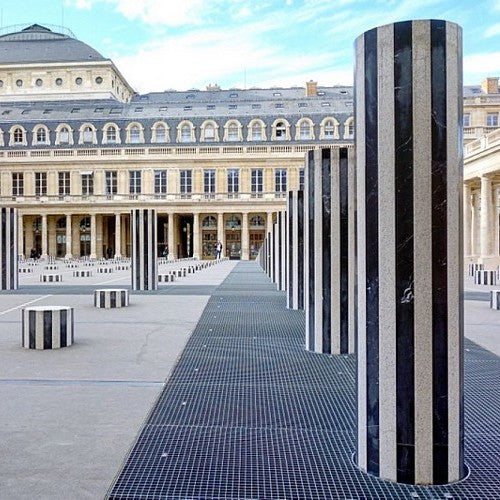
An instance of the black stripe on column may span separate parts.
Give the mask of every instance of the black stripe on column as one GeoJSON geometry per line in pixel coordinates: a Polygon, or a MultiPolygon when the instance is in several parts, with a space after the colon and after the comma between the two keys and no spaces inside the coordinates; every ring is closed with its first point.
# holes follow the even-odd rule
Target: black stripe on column
{"type": "Polygon", "coordinates": [[[395,226],[395,282],[396,350],[396,403],[397,449],[397,482],[414,483],[415,471],[415,424],[414,420],[415,408],[414,392],[415,388],[414,373],[414,306],[413,293],[414,271],[413,176],[413,96],[412,85],[413,77],[412,54],[412,21],[394,24],[394,169],[395,197],[394,204],[395,226]]]}
{"type": "Polygon", "coordinates": [[[17,242],[16,225],[17,211],[11,208],[9,209],[10,223],[10,249],[9,256],[10,260],[9,285],[9,289],[17,289],[16,283],[18,279],[17,260],[17,242]]]}
{"type": "Polygon", "coordinates": [[[322,217],[321,226],[317,227],[317,231],[321,231],[322,243],[321,253],[322,269],[322,295],[323,299],[322,304],[322,353],[331,353],[331,338],[332,334],[331,327],[331,167],[331,148],[322,148],[321,181],[322,188],[321,199],[321,215],[322,217]]]}
{"type": "Polygon", "coordinates": [[[52,349],[52,340],[53,318],[53,311],[43,311],[43,349],[52,349]]]}
{"type": "Polygon", "coordinates": [[[67,319],[68,311],[66,310],[61,310],[60,313],[60,345],[61,347],[65,347],[68,345],[67,341],[68,333],[68,323],[67,319]]]}
{"type": "Polygon", "coordinates": [[[298,309],[304,309],[304,191],[301,190],[297,192],[297,216],[298,230],[297,253],[297,261],[298,265],[297,269],[298,303],[298,309]]]}
{"type": "Polygon", "coordinates": [[[115,308],[116,307],[116,303],[117,293],[118,292],[112,291],[110,293],[110,306],[111,308],[115,308]]]}
{"type": "Polygon", "coordinates": [[[141,289],[148,290],[149,288],[149,282],[150,266],[151,264],[149,258],[149,243],[152,236],[150,232],[149,224],[150,220],[149,214],[149,210],[145,209],[141,211],[143,226],[143,234],[144,236],[143,241],[144,263],[143,267],[141,268],[142,280],[142,285],[141,289]]]}
{"type": "Polygon", "coordinates": [[[133,218],[132,216],[133,231],[132,235],[133,241],[132,241],[134,252],[134,265],[132,274],[133,278],[132,289],[140,289],[140,284],[139,280],[140,272],[140,259],[139,236],[139,210],[133,210],[132,212],[133,218]]]}
{"type": "Polygon", "coordinates": [[[7,223],[7,209],[3,207],[1,210],[1,214],[0,227],[1,232],[0,236],[1,240],[1,252],[0,256],[1,262],[1,289],[3,290],[7,289],[7,262],[6,258],[7,228],[6,221],[7,223]]]}
{"type": "Polygon", "coordinates": [[[348,171],[348,149],[343,147],[339,149],[339,199],[340,207],[339,205],[340,240],[338,244],[340,248],[340,316],[341,320],[340,325],[340,354],[347,354],[349,351],[349,341],[348,337],[349,327],[349,312],[348,308],[349,284],[348,268],[349,262],[348,247],[349,249],[348,218],[348,171]]]}
{"type": "Polygon", "coordinates": [[[434,450],[433,454],[434,466],[434,483],[446,483],[448,478],[448,361],[447,274],[448,263],[447,258],[447,117],[446,38],[446,22],[433,20],[431,24],[431,72],[432,88],[431,92],[432,112],[431,132],[432,136],[432,298],[433,342],[433,432],[434,450]]]}
{"type": "Polygon", "coordinates": [[[315,285],[314,272],[315,268],[314,261],[314,253],[315,249],[314,240],[314,209],[315,203],[314,180],[314,171],[315,167],[314,160],[314,151],[308,151],[309,158],[307,171],[308,179],[308,191],[307,195],[308,211],[308,220],[304,222],[308,225],[308,240],[304,243],[308,245],[308,261],[306,264],[308,267],[308,276],[309,280],[305,287],[305,291],[308,295],[309,301],[309,306],[307,311],[309,322],[309,344],[308,349],[314,352],[314,332],[315,328],[314,313],[314,289],[315,285]]]}
{"type": "Polygon", "coordinates": [[[29,333],[29,348],[31,349],[35,349],[36,347],[36,311],[30,310],[28,311],[29,319],[28,323],[29,333]]]}
{"type": "Polygon", "coordinates": [[[121,296],[121,300],[120,302],[122,307],[125,307],[126,303],[126,292],[124,291],[122,291],[120,292],[121,296]]]}
{"type": "Polygon", "coordinates": [[[278,290],[282,290],[282,279],[283,281],[282,272],[282,243],[283,245],[282,238],[282,213],[280,210],[277,215],[277,250],[278,256],[277,269],[278,273],[277,280],[277,286],[278,290]]]}
{"type": "Polygon", "coordinates": [[[365,234],[366,264],[366,348],[367,422],[367,471],[378,476],[379,472],[379,373],[378,360],[379,340],[378,336],[379,320],[379,300],[378,269],[379,265],[378,252],[378,121],[377,50],[377,30],[373,29],[365,33],[364,48],[365,72],[365,126],[366,130],[365,147],[365,208],[366,230],[365,234]]]}

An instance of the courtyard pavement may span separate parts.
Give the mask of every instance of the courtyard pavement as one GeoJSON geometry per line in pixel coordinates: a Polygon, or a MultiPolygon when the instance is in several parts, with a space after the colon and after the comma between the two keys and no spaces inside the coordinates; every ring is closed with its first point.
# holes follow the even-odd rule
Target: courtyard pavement
{"type": "MultiPolygon", "coordinates": [[[[157,292],[131,293],[129,309],[104,310],[93,308],[92,291],[97,288],[130,285],[130,271],[118,271],[109,275],[96,273],[90,278],[72,278],[72,269],[62,269],[64,282],[52,284],[39,283],[38,272],[20,275],[20,291],[0,293],[0,452],[0,499],[101,499],[122,467],[129,452],[148,419],[213,294],[217,292],[219,297],[237,295],[242,289],[251,302],[251,314],[225,317],[225,328],[237,332],[244,326],[252,328],[261,303],[276,298],[284,303],[282,292],[275,292],[264,275],[256,287],[250,280],[231,285],[235,262],[226,261],[161,287],[157,292]],[[75,344],[69,348],[52,351],[27,350],[21,347],[21,308],[28,304],[72,305],[75,309],[75,344]]],[[[500,352],[500,311],[491,310],[487,301],[489,287],[476,287],[466,278],[466,296],[477,300],[465,300],[465,333],[468,338],[499,356],[500,352]]],[[[282,310],[275,319],[277,331],[287,330],[287,321],[298,322],[302,313],[282,310]]],[[[182,267],[181,262],[160,266],[160,271],[182,267]]],[[[255,263],[240,263],[251,268],[253,273],[259,272],[255,263]]],[[[263,498],[256,489],[252,498],[263,498]]],[[[226,354],[238,357],[238,349],[226,354]]],[[[168,498],[188,498],[183,495],[168,498]]]]}

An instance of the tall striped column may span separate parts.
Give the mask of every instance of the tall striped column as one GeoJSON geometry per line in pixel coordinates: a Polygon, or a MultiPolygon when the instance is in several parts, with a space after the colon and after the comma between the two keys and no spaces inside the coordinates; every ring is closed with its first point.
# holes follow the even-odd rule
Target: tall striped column
{"type": "Polygon", "coordinates": [[[156,248],[157,240],[157,215],[155,209],[132,209],[131,214],[131,221],[132,253],[131,257],[132,269],[132,290],[156,290],[158,287],[158,268],[156,248]]]}
{"type": "Polygon", "coordinates": [[[463,311],[461,302],[463,253],[461,217],[462,211],[462,82],[461,27],[445,21],[424,20],[395,23],[370,30],[356,39],[356,104],[358,327],[357,349],[358,373],[358,429],[357,460],[361,469],[385,479],[412,484],[441,484],[464,478],[463,441],[463,311]]]}
{"type": "Polygon", "coordinates": [[[276,233],[276,277],[277,289],[281,291],[285,291],[287,286],[286,273],[286,260],[287,250],[285,242],[286,242],[286,211],[279,211],[277,214],[277,220],[275,225],[276,233]]]}
{"type": "Polygon", "coordinates": [[[355,288],[354,243],[354,212],[355,206],[354,157],[353,150],[346,147],[310,151],[307,159],[306,196],[306,216],[305,247],[306,275],[305,283],[306,293],[305,307],[306,319],[306,348],[314,352],[333,354],[342,354],[354,352],[355,338],[355,323],[354,292],[355,288]]]}
{"type": "Polygon", "coordinates": [[[289,191],[288,196],[286,217],[287,231],[286,237],[287,253],[287,262],[286,266],[287,278],[287,307],[290,309],[304,309],[304,250],[303,233],[304,229],[303,190],[297,191],[289,191]]]}
{"type": "Polygon", "coordinates": [[[17,214],[17,209],[3,206],[0,210],[0,261],[1,271],[0,290],[16,290],[18,287],[18,234],[17,225],[18,221],[17,214]]]}

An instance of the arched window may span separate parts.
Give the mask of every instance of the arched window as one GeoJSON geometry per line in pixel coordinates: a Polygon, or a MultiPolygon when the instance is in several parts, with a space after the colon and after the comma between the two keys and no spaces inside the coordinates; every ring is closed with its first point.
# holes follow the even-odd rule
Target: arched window
{"type": "Polygon", "coordinates": [[[286,126],[284,122],[281,121],[276,124],[276,131],[275,136],[277,140],[285,140],[286,138],[286,126]]]}
{"type": "Polygon", "coordinates": [[[132,143],[136,144],[141,142],[141,133],[140,129],[137,125],[133,125],[130,129],[130,143],[132,143]]]}
{"type": "Polygon", "coordinates": [[[108,127],[106,131],[106,143],[116,143],[117,141],[117,130],[115,126],[112,125],[108,127]]]}
{"type": "Polygon", "coordinates": [[[335,134],[335,125],[333,121],[329,119],[324,122],[324,138],[326,139],[328,138],[333,139],[335,134]]]}
{"type": "Polygon", "coordinates": [[[217,227],[217,220],[214,216],[208,215],[210,216],[205,217],[202,222],[202,226],[203,228],[216,229],[217,227]]]}
{"type": "Polygon", "coordinates": [[[241,222],[240,218],[235,215],[230,215],[226,220],[226,228],[231,229],[240,229],[241,227],[241,222]]]}
{"type": "MultiPolygon", "coordinates": [[[[155,122],[151,128],[152,134],[151,138],[151,142],[156,143],[165,143],[170,142],[169,129],[168,125],[164,122],[155,122]]],[[[143,137],[142,139],[143,143],[144,141],[143,137]]]]}
{"type": "Polygon", "coordinates": [[[249,221],[249,225],[252,227],[256,228],[256,227],[264,229],[265,227],[265,222],[263,217],[259,215],[255,215],[255,216],[250,217],[249,221]]]}
{"type": "Polygon", "coordinates": [[[204,128],[204,140],[207,142],[211,142],[215,141],[215,128],[213,124],[207,124],[204,128]]]}
{"type": "Polygon", "coordinates": [[[350,116],[344,123],[344,139],[352,139],[354,136],[354,117],[350,116]]]}
{"type": "Polygon", "coordinates": [[[238,141],[239,139],[239,128],[237,124],[235,123],[231,123],[228,127],[228,141],[233,142],[238,141]]]}
{"type": "Polygon", "coordinates": [[[181,127],[181,142],[185,143],[187,142],[191,142],[191,127],[188,125],[186,124],[181,127]]]}
{"type": "Polygon", "coordinates": [[[257,122],[252,125],[251,130],[251,140],[254,141],[258,141],[262,140],[262,127],[261,123],[257,122]]]}
{"type": "Polygon", "coordinates": [[[59,132],[59,143],[62,144],[69,144],[70,140],[70,133],[68,128],[66,127],[62,127],[59,132]]]}
{"type": "Polygon", "coordinates": [[[18,127],[14,129],[13,134],[13,140],[14,144],[20,144],[24,143],[24,130],[19,127],[18,127]]]}
{"type": "Polygon", "coordinates": [[[300,139],[305,140],[310,140],[311,138],[311,126],[308,122],[304,121],[300,124],[300,139]]]}
{"type": "Polygon", "coordinates": [[[38,217],[33,220],[33,231],[36,233],[40,233],[42,228],[42,218],[40,217],[38,217]]]}
{"type": "Polygon", "coordinates": [[[59,229],[65,229],[66,227],[66,217],[60,217],[56,222],[56,228],[59,229]]]}
{"type": "Polygon", "coordinates": [[[155,130],[156,131],[155,138],[155,142],[158,143],[163,143],[167,142],[166,137],[166,130],[164,126],[162,125],[158,125],[155,130]]]}
{"type": "Polygon", "coordinates": [[[36,143],[40,144],[45,144],[47,141],[47,133],[45,129],[46,128],[41,127],[37,129],[36,134],[36,143]]]}

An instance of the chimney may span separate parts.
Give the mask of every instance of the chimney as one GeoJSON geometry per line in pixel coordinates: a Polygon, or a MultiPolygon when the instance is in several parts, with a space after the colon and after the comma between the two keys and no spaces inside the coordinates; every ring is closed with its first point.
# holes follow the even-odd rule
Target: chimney
{"type": "Polygon", "coordinates": [[[487,77],[484,81],[483,79],[481,86],[484,93],[489,94],[498,94],[499,92],[499,77],[487,77]]]}
{"type": "Polygon", "coordinates": [[[221,89],[219,85],[217,84],[211,84],[211,83],[207,85],[206,88],[207,91],[220,91],[221,89]]]}
{"type": "Polygon", "coordinates": [[[317,82],[311,80],[308,82],[306,82],[306,96],[308,97],[317,96],[317,82]]]}

